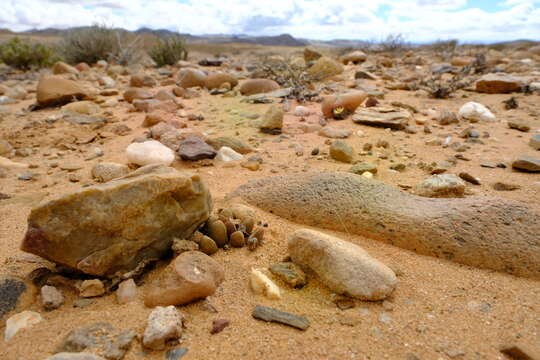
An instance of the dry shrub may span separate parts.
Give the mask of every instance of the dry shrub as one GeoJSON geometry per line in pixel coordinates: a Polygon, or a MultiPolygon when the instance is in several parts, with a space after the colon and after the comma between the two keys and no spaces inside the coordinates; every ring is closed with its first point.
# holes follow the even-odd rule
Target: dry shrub
{"type": "Polygon", "coordinates": [[[139,37],[127,31],[118,29],[114,29],[101,25],[94,25],[94,26],[76,29],[67,32],[60,43],[60,51],[67,62],[74,64],[84,62],[91,64],[95,63],[100,60],[104,60],[123,65],[133,64],[141,61],[143,54],[139,45],[139,37]]]}
{"type": "Polygon", "coordinates": [[[57,59],[54,53],[54,49],[43,44],[15,37],[10,40],[0,44],[0,62],[18,69],[27,70],[33,67],[46,67],[52,65],[57,59]]]}
{"type": "Polygon", "coordinates": [[[184,40],[179,36],[175,36],[171,37],[168,37],[164,39],[159,39],[156,45],[150,50],[149,54],[151,58],[155,61],[158,66],[170,65],[174,65],[180,60],[187,60],[188,52],[186,48],[184,40]]]}

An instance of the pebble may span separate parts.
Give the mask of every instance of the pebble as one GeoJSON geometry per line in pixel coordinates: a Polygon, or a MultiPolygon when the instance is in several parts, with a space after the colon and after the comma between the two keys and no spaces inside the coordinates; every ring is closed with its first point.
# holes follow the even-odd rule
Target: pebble
{"type": "Polygon", "coordinates": [[[124,304],[135,301],[137,300],[138,294],[137,287],[133,279],[129,279],[124,281],[119,284],[118,289],[116,293],[117,300],[119,304],[124,304]]]}
{"type": "Polygon", "coordinates": [[[208,236],[204,235],[201,239],[199,243],[199,247],[200,251],[201,251],[207,255],[211,255],[217,252],[219,248],[214,240],[208,236]]]}
{"type": "Polygon", "coordinates": [[[310,322],[307,318],[293,314],[273,309],[268,307],[257,305],[252,312],[252,316],[256,319],[268,322],[275,322],[302,330],[306,330],[310,326],[310,322]]]}
{"type": "Polygon", "coordinates": [[[191,137],[180,141],[179,146],[178,153],[182,160],[192,161],[196,161],[204,159],[212,159],[216,156],[217,152],[209,145],[205,142],[199,138],[195,137],[191,137]]]}
{"type": "Polygon", "coordinates": [[[523,343],[519,343],[517,344],[505,345],[501,348],[500,352],[506,355],[515,360],[540,360],[540,349],[534,347],[523,343]]]}
{"type": "Polygon", "coordinates": [[[216,319],[218,320],[214,320],[212,324],[212,328],[210,332],[212,334],[216,334],[224,330],[230,324],[229,320],[221,319],[216,319]]]}
{"type": "Polygon", "coordinates": [[[141,143],[133,143],[128,146],[126,150],[127,159],[131,163],[142,166],[153,164],[163,164],[167,166],[171,165],[175,158],[174,151],[157,141],[153,140],[149,140],[141,143]]]}
{"type": "Polygon", "coordinates": [[[145,299],[145,305],[149,307],[175,305],[181,305],[212,295],[224,279],[224,270],[220,263],[202,252],[196,251],[188,251],[179,255],[166,267],[161,271],[160,275],[151,282],[147,288],[145,299]]]}
{"type": "Polygon", "coordinates": [[[494,190],[499,191],[511,191],[520,189],[522,187],[519,185],[502,182],[497,182],[492,185],[492,186],[494,190]]]}
{"type": "Polygon", "coordinates": [[[225,162],[229,162],[241,160],[244,158],[243,155],[237,152],[231,148],[226,146],[222,146],[219,150],[216,155],[215,159],[219,161],[225,162]]]}
{"type": "Polygon", "coordinates": [[[61,292],[53,286],[46,285],[41,288],[40,292],[41,298],[41,302],[43,306],[46,310],[53,310],[59,308],[64,302],[64,298],[61,292]]]}
{"type": "Polygon", "coordinates": [[[516,160],[512,163],[512,167],[515,169],[520,170],[526,172],[540,172],[540,159],[534,158],[531,156],[526,155],[522,155],[516,160]]]}
{"type": "Polygon", "coordinates": [[[211,222],[207,225],[208,229],[208,236],[214,240],[218,247],[224,247],[228,242],[228,236],[227,229],[225,225],[220,219],[216,221],[211,222]]]}
{"type": "Polygon", "coordinates": [[[460,197],[464,195],[465,189],[465,184],[458,176],[451,174],[442,174],[438,175],[434,175],[417,184],[414,188],[414,194],[425,197],[460,197]]]}
{"type": "Polygon", "coordinates": [[[105,289],[104,285],[102,281],[98,279],[93,279],[91,280],[84,280],[81,284],[79,288],[79,295],[84,298],[96,297],[101,296],[105,293],[105,289]]]}
{"type": "Polygon", "coordinates": [[[460,108],[459,113],[460,117],[471,122],[485,121],[486,122],[493,122],[496,118],[494,114],[488,109],[484,105],[474,102],[468,102],[460,108]]]}
{"type": "Polygon", "coordinates": [[[333,159],[341,162],[350,163],[353,161],[354,156],[354,152],[353,148],[341,140],[337,140],[333,142],[330,148],[330,157],[333,159]]]}
{"type": "Polygon", "coordinates": [[[299,266],[291,262],[273,263],[269,268],[270,272],[278,277],[283,281],[292,287],[297,288],[301,288],[307,284],[307,279],[306,275],[299,266]]]}
{"type": "Polygon", "coordinates": [[[162,307],[158,306],[152,310],[148,318],[147,325],[144,331],[142,342],[144,347],[156,350],[161,350],[165,348],[167,341],[179,339],[182,334],[182,328],[184,315],[173,306],[162,307]]]}
{"type": "Polygon", "coordinates": [[[183,356],[187,354],[188,350],[187,348],[176,348],[174,349],[168,350],[165,355],[166,359],[167,360],[178,360],[182,358],[183,356]]]}
{"type": "Polygon", "coordinates": [[[531,129],[530,126],[530,125],[523,121],[517,120],[508,120],[508,124],[509,128],[518,130],[523,132],[527,132],[531,129]]]}
{"type": "Polygon", "coordinates": [[[382,300],[389,296],[394,290],[397,284],[397,279],[393,271],[388,267],[372,257],[362,248],[354,244],[317,231],[306,229],[300,229],[291,234],[288,240],[288,250],[293,262],[311,268],[332,291],[363,300],[382,300]]]}
{"type": "Polygon", "coordinates": [[[264,133],[266,133],[274,135],[281,134],[283,123],[284,112],[282,108],[278,105],[271,105],[267,111],[264,115],[260,126],[260,130],[264,133]]]}
{"type": "Polygon", "coordinates": [[[481,184],[479,179],[473,176],[466,172],[460,172],[459,175],[460,178],[463,179],[463,180],[475,185],[479,185],[481,184]]]}
{"type": "Polygon", "coordinates": [[[536,134],[538,135],[535,135],[530,139],[529,144],[534,150],[540,150],[540,134],[536,134]]]}
{"type": "Polygon", "coordinates": [[[4,339],[7,343],[18,331],[28,328],[36,324],[41,322],[43,319],[39,313],[32,311],[24,311],[14,315],[7,319],[5,326],[4,339]]]}

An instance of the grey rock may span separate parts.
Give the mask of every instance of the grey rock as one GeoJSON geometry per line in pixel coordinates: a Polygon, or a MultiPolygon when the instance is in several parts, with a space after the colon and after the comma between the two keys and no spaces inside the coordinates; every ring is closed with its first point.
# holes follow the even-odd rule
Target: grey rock
{"type": "Polygon", "coordinates": [[[182,358],[183,356],[187,354],[188,350],[187,348],[176,348],[174,349],[168,350],[165,355],[166,359],[167,360],[178,360],[182,358]]]}
{"type": "Polygon", "coordinates": [[[297,265],[291,262],[285,262],[281,263],[276,263],[271,265],[269,269],[271,273],[275,275],[285,282],[289,285],[295,288],[300,288],[307,284],[307,279],[306,275],[302,269],[297,265]]]}
{"type": "Polygon", "coordinates": [[[183,314],[177,310],[174,306],[162,307],[158,306],[151,312],[148,318],[148,322],[143,335],[143,345],[148,348],[156,350],[164,349],[167,341],[178,339],[182,334],[182,330],[183,314]]]}
{"type": "Polygon", "coordinates": [[[213,159],[217,153],[212,147],[202,140],[195,137],[191,137],[180,141],[178,153],[182,160],[195,161],[206,159],[213,159]]]}
{"type": "Polygon", "coordinates": [[[50,356],[45,359],[47,360],[104,360],[106,359],[102,357],[91,353],[83,352],[61,352],[63,353],[58,353],[50,356]]]}
{"type": "Polygon", "coordinates": [[[252,316],[256,319],[262,320],[268,322],[275,322],[302,330],[306,330],[310,326],[310,322],[307,318],[293,314],[273,309],[268,307],[262,306],[257,305],[252,312],[252,316]]]}
{"type": "Polygon", "coordinates": [[[124,331],[120,331],[112,327],[109,323],[104,322],[100,322],[75,329],[68,333],[60,345],[56,349],[56,353],[67,352],[81,352],[87,350],[97,350],[104,355],[104,357],[110,360],[118,360],[122,359],[129,348],[136,335],[134,331],[128,330],[124,331]]]}
{"type": "Polygon", "coordinates": [[[59,308],[64,302],[64,298],[61,292],[53,286],[46,285],[41,288],[40,292],[41,296],[41,300],[43,307],[47,310],[51,310],[59,308]]]}
{"type": "Polygon", "coordinates": [[[535,135],[530,139],[529,144],[532,148],[536,150],[540,150],[540,134],[536,134],[538,135],[535,135]]]}
{"type": "Polygon", "coordinates": [[[3,317],[7,314],[15,310],[21,299],[24,295],[28,288],[24,281],[20,279],[8,276],[0,275],[0,324],[3,317]]]}

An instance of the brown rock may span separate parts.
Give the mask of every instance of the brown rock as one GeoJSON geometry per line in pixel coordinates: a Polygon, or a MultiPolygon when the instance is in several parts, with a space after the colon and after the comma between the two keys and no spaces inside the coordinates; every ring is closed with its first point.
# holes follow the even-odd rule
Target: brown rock
{"type": "Polygon", "coordinates": [[[242,82],[239,89],[242,95],[246,95],[246,96],[258,94],[271,92],[280,89],[280,87],[278,83],[272,80],[268,79],[249,79],[242,82]]]}
{"type": "Polygon", "coordinates": [[[349,63],[358,64],[363,62],[367,60],[367,56],[364,52],[357,50],[359,51],[354,51],[347,54],[341,57],[341,61],[344,65],[348,65],[349,63]]]}
{"type": "Polygon", "coordinates": [[[78,70],[74,67],[67,64],[63,62],[59,61],[60,62],[57,62],[53,65],[52,70],[53,74],[57,75],[60,74],[72,74],[77,75],[79,74],[79,70],[78,70]]]}
{"type": "Polygon", "coordinates": [[[206,83],[207,75],[203,71],[195,69],[189,68],[184,68],[179,70],[176,76],[178,80],[178,85],[183,88],[204,87],[206,83]]]}
{"type": "Polygon", "coordinates": [[[40,106],[49,106],[62,105],[70,102],[74,100],[79,100],[88,97],[87,91],[80,86],[77,82],[56,76],[42,76],[39,80],[37,87],[37,101],[40,106]]]}
{"type": "Polygon", "coordinates": [[[212,73],[207,76],[205,83],[205,87],[210,90],[214,89],[218,89],[222,87],[225,83],[229,83],[231,88],[233,88],[238,84],[238,80],[233,76],[225,73],[219,72],[215,72],[217,73],[212,73]]]}
{"type": "Polygon", "coordinates": [[[249,144],[238,138],[225,136],[219,136],[221,137],[210,138],[205,141],[214,148],[214,150],[218,151],[224,146],[228,147],[241,154],[246,154],[252,152],[253,148],[249,144]]]}
{"type": "Polygon", "coordinates": [[[158,278],[151,283],[145,297],[145,303],[147,307],[177,305],[182,305],[197,299],[203,298],[212,295],[224,279],[224,272],[222,267],[217,261],[201,252],[195,251],[183,253],[174,259],[162,272],[158,278]]]}
{"type": "Polygon", "coordinates": [[[476,91],[484,93],[496,94],[509,93],[516,91],[519,91],[524,84],[523,80],[514,76],[505,74],[499,74],[493,73],[482,76],[477,82],[476,85],[476,91]]]}
{"type": "Polygon", "coordinates": [[[129,103],[133,103],[134,100],[143,100],[152,99],[153,95],[149,92],[146,90],[134,88],[129,88],[131,89],[126,90],[123,95],[124,100],[128,102],[129,103]]]}
{"type": "Polygon", "coordinates": [[[137,170],[125,177],[99,185],[90,186],[39,205],[32,210],[28,219],[28,230],[21,246],[21,250],[38,255],[55,262],[89,274],[101,276],[113,276],[118,272],[130,271],[146,260],[159,258],[168,252],[174,237],[188,238],[208,217],[212,206],[211,198],[207,188],[198,175],[183,173],[164,166],[148,165],[137,170]]]}
{"type": "Polygon", "coordinates": [[[343,73],[344,69],[342,64],[334,60],[327,57],[320,57],[315,63],[315,64],[308,69],[308,73],[317,80],[321,80],[335,76],[343,73]]]}

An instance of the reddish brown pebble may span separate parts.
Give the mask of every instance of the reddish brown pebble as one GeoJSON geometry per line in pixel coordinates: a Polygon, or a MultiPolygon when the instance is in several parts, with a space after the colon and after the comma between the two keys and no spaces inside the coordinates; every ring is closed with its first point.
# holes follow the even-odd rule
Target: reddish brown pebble
{"type": "Polygon", "coordinates": [[[210,332],[212,334],[216,334],[224,330],[230,324],[229,320],[222,319],[218,319],[213,321],[213,326],[210,332]]]}

